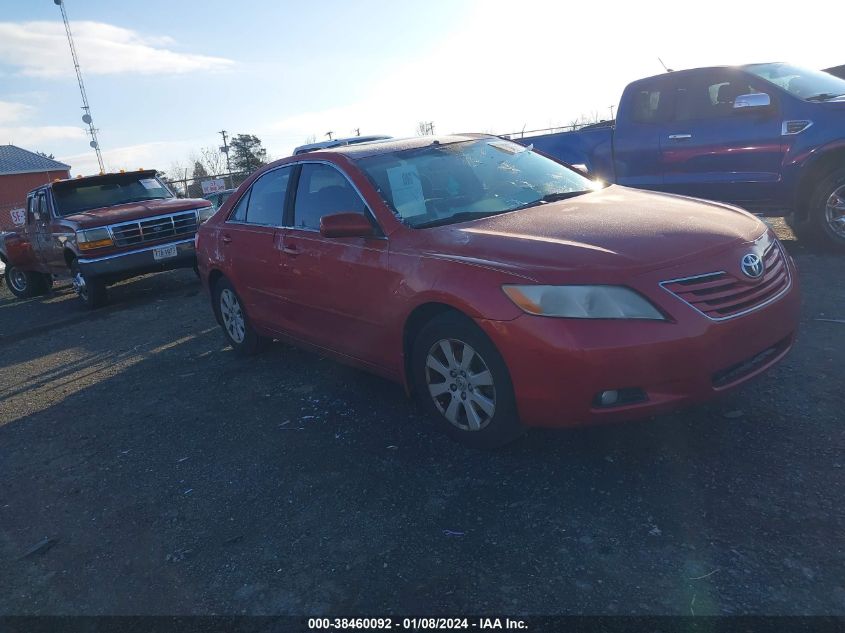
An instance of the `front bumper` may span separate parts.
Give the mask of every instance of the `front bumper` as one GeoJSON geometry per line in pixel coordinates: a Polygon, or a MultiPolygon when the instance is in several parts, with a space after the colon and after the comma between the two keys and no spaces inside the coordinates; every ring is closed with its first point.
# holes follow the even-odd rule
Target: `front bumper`
{"type": "Polygon", "coordinates": [[[95,258],[79,258],[78,263],[81,271],[86,277],[95,278],[101,278],[114,281],[152,272],[156,272],[194,266],[196,262],[196,256],[193,236],[191,238],[144,248],[122,253],[95,258]],[[160,260],[156,260],[154,256],[154,250],[170,247],[176,247],[176,256],[160,260]]]}
{"type": "Polygon", "coordinates": [[[799,320],[800,296],[794,269],[794,283],[787,293],[771,304],[753,312],[721,322],[712,321],[689,310],[678,310],[682,315],[676,322],[558,319],[523,315],[511,321],[477,320],[478,324],[494,342],[509,368],[521,421],[527,426],[564,427],[638,419],[712,399],[742,384],[767,370],[786,355],[794,342],[799,320]],[[604,390],[636,390],[645,392],[646,400],[613,406],[600,406],[595,399],[604,390]]]}

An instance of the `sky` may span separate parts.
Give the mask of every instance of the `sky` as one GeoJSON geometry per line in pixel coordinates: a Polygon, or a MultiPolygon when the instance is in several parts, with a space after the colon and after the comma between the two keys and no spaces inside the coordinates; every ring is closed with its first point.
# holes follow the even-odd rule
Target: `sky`
{"type": "MultiPolygon", "coordinates": [[[[627,82],[663,72],[658,57],[674,69],[768,61],[787,61],[818,69],[845,63],[845,56],[838,38],[823,32],[834,3],[805,0],[798,16],[794,3],[710,0],[706,3],[650,2],[569,3],[558,0],[320,0],[164,1],[64,0],[107,170],[153,168],[171,172],[179,166],[190,167],[190,156],[223,143],[219,132],[257,134],[272,158],[281,158],[313,136],[367,134],[414,135],[419,121],[434,121],[435,133],[476,132],[504,133],[566,125],[582,117],[609,118],[627,82]]],[[[72,175],[97,173],[98,167],[81,119],[81,102],[59,7],[51,0],[0,0],[0,141],[51,154],[72,166],[72,175]]]]}

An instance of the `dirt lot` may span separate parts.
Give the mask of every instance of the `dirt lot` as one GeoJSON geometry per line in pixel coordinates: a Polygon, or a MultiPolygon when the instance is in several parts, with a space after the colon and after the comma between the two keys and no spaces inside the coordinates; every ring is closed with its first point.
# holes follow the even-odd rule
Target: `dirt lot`
{"type": "Polygon", "coordinates": [[[429,431],[418,409],[392,383],[279,344],[257,359],[238,360],[227,348],[191,271],[142,278],[114,288],[112,307],[91,315],[80,311],[66,286],[42,299],[14,303],[4,287],[0,299],[0,614],[467,614],[738,614],[845,614],[843,394],[845,324],[817,319],[845,319],[845,258],[808,251],[786,239],[799,264],[805,304],[799,343],[784,363],[725,401],[641,423],[567,432],[535,432],[509,449],[492,453],[469,451],[429,431]]]}

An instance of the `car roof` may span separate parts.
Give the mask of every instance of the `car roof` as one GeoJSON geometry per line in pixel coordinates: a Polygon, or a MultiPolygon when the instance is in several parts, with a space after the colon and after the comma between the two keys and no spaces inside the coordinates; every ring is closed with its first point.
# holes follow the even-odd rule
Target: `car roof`
{"type": "Polygon", "coordinates": [[[321,152],[339,154],[354,159],[358,159],[383,154],[435,145],[444,145],[484,138],[499,138],[493,135],[483,134],[458,134],[454,135],[434,136],[424,136],[385,140],[375,143],[342,146],[328,149],[321,152]]]}
{"type": "Polygon", "coordinates": [[[359,136],[346,138],[342,138],[302,145],[295,148],[293,152],[294,155],[325,149],[354,144],[359,144],[376,142],[393,138],[386,135],[370,135],[368,136],[359,136]]]}

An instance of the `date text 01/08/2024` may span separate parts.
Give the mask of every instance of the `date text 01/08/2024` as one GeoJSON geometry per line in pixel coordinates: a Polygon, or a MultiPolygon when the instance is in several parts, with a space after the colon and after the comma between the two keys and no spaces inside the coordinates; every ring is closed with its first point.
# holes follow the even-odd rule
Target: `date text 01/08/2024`
{"type": "Polygon", "coordinates": [[[490,618],[486,617],[473,620],[466,618],[404,618],[400,620],[391,618],[308,618],[308,630],[389,630],[393,629],[410,630],[465,630],[469,629],[488,630],[523,630],[528,628],[524,620],[505,618],[490,618]]]}

